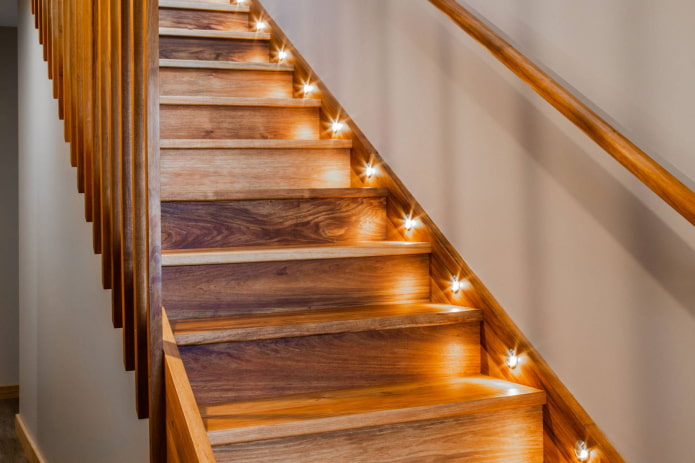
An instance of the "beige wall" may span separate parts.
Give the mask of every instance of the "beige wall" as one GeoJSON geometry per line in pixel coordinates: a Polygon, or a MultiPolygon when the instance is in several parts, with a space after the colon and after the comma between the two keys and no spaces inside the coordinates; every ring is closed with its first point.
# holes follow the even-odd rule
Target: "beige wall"
{"type": "MultiPolygon", "coordinates": [[[[678,216],[424,0],[263,0],[264,4],[384,156],[616,446],[629,462],[681,463],[695,461],[695,273],[695,228],[678,216]]],[[[693,57],[695,3],[676,0],[649,1],[473,0],[469,1],[534,59],[551,69],[614,120],[636,142],[675,169],[690,186],[695,178],[695,61],[693,57]]]]}
{"type": "Polygon", "coordinates": [[[18,239],[18,194],[17,171],[17,28],[0,27],[0,92],[0,248],[0,386],[13,385],[18,384],[18,279],[17,275],[18,259],[17,245],[18,239]]]}
{"type": "Polygon", "coordinates": [[[30,12],[30,0],[21,0],[19,20],[19,108],[20,338],[20,380],[21,394],[20,413],[48,463],[135,463],[148,461],[148,421],[136,419],[134,375],[123,370],[121,332],[111,327],[110,292],[102,290],[100,258],[92,253],[92,227],[84,220],[84,199],[76,191],[76,170],[70,167],[68,146],[63,142],[63,124],[58,118],[57,104],[51,95],[51,86],[30,12]]]}

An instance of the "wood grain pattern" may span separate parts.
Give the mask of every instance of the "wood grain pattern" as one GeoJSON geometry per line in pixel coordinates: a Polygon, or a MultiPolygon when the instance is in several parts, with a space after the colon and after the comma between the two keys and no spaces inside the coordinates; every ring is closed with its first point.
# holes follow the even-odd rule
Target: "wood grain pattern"
{"type": "Polygon", "coordinates": [[[211,61],[241,61],[262,63],[269,62],[269,43],[265,41],[219,39],[215,38],[181,37],[163,36],[160,40],[160,58],[189,60],[193,59],[211,61]]]}
{"type": "Polygon", "coordinates": [[[429,0],[472,37],[491,52],[497,59],[585,133],[615,159],[692,224],[695,225],[695,194],[675,177],[597,114],[520,52],[499,36],[492,29],[454,0],[429,0]]]}
{"type": "Polygon", "coordinates": [[[226,69],[180,68],[169,67],[160,69],[161,84],[160,89],[160,95],[227,97],[252,97],[282,99],[293,98],[293,84],[291,72],[279,72],[257,71],[226,69]]]}
{"type": "Polygon", "coordinates": [[[224,247],[353,241],[384,240],[386,236],[385,197],[303,199],[220,202],[186,202],[162,203],[162,249],[186,249],[210,247],[217,248],[224,247]]]}
{"type": "Polygon", "coordinates": [[[165,313],[163,319],[163,340],[166,398],[166,420],[167,448],[170,453],[168,460],[194,463],[215,462],[211,447],[186,372],[165,313]]]}
{"type": "Polygon", "coordinates": [[[6,386],[0,386],[0,400],[13,399],[19,398],[19,385],[8,385],[6,386]]]}
{"type": "Polygon", "coordinates": [[[192,10],[207,11],[222,11],[244,13],[248,13],[249,9],[248,5],[230,4],[232,0],[190,0],[186,1],[170,0],[160,0],[159,2],[160,10],[164,8],[183,8],[192,10]]]}
{"type": "Polygon", "coordinates": [[[247,13],[231,11],[230,12],[195,9],[172,8],[168,7],[164,8],[160,5],[160,9],[159,24],[161,28],[179,28],[197,30],[241,31],[248,31],[249,18],[247,13]]]}
{"type": "Polygon", "coordinates": [[[197,266],[167,267],[163,269],[163,287],[164,301],[171,319],[193,318],[291,310],[301,308],[314,308],[343,307],[402,302],[428,302],[430,294],[429,277],[428,273],[429,259],[427,255],[350,259],[197,266]]]}
{"type": "Polygon", "coordinates": [[[209,319],[194,319],[174,321],[173,328],[178,345],[210,344],[214,343],[248,341],[351,332],[419,327],[460,323],[472,323],[481,321],[481,315],[478,310],[443,304],[420,303],[422,304],[396,304],[316,310],[304,310],[290,312],[247,315],[209,319]]]}
{"type": "Polygon", "coordinates": [[[175,150],[163,149],[161,155],[161,172],[162,198],[169,199],[185,195],[199,197],[203,195],[213,195],[217,192],[276,189],[281,190],[294,189],[343,188],[350,187],[349,167],[350,153],[348,149],[306,151],[300,150],[229,149],[191,150],[175,150]]]}
{"type": "MultiPolygon", "coordinates": [[[[179,347],[198,404],[202,405],[352,388],[370,387],[435,380],[444,377],[478,374],[480,369],[479,327],[476,323],[320,335],[245,342],[238,342],[179,347]]],[[[269,415],[285,416],[282,406],[275,410],[257,410],[269,415]]],[[[207,419],[208,430],[221,429],[207,419]]]]}
{"type": "Polygon", "coordinates": [[[231,248],[169,250],[162,253],[162,265],[167,267],[174,266],[209,265],[232,264],[258,262],[270,262],[304,260],[344,259],[380,256],[397,256],[423,254],[429,254],[431,249],[429,243],[381,241],[373,242],[367,241],[355,243],[339,243],[304,245],[267,246],[246,246],[231,248]]]}
{"type": "Polygon", "coordinates": [[[336,198],[336,199],[349,198],[387,197],[388,190],[380,188],[368,188],[346,188],[270,189],[230,190],[211,191],[196,193],[171,191],[161,200],[169,202],[222,201],[267,200],[315,199],[336,198]]]}
{"type": "Polygon", "coordinates": [[[160,36],[209,38],[218,39],[247,40],[248,41],[266,41],[270,39],[270,35],[265,33],[252,32],[248,31],[207,30],[203,29],[190,29],[172,28],[160,27],[159,32],[160,36]]]}
{"type": "Polygon", "coordinates": [[[432,381],[406,383],[285,396],[263,400],[220,404],[211,404],[200,407],[212,446],[256,439],[286,437],[319,432],[326,432],[457,416],[542,405],[545,401],[544,391],[482,376],[459,377],[451,376],[432,381]]]}
{"type": "Polygon", "coordinates": [[[319,139],[318,108],[259,107],[199,106],[181,106],[163,105],[160,110],[161,131],[162,137],[171,139],[178,138],[192,139],[197,138],[208,139],[212,138],[223,139],[235,138],[254,139],[272,138],[277,139],[319,139]]]}
{"type": "Polygon", "coordinates": [[[293,149],[311,150],[318,149],[350,149],[353,141],[342,139],[260,139],[162,139],[162,149],[258,149],[275,150],[284,149],[288,150],[293,149]]]}
{"type": "Polygon", "coordinates": [[[391,463],[396,462],[411,463],[449,461],[468,463],[543,463],[542,418],[541,407],[537,406],[434,420],[391,425],[381,427],[277,439],[214,447],[214,453],[218,463],[248,463],[260,461],[267,463],[282,463],[290,461],[300,461],[304,463],[323,463],[327,461],[361,463],[391,463]]]}
{"type": "Polygon", "coordinates": [[[233,97],[193,96],[160,96],[160,104],[163,106],[203,106],[244,107],[267,108],[321,108],[321,102],[316,99],[282,98],[233,97]]]}
{"type": "Polygon", "coordinates": [[[189,60],[165,59],[160,59],[160,69],[164,68],[201,69],[220,69],[239,70],[279,72],[294,72],[294,67],[292,64],[284,63],[268,63],[245,62],[221,61],[189,60]]]}

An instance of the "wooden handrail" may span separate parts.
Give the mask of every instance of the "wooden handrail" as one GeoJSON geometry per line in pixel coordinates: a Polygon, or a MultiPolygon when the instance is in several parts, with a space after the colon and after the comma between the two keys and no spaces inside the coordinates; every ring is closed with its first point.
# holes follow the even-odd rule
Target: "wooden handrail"
{"type": "Polygon", "coordinates": [[[564,115],[614,158],[687,220],[695,226],[695,194],[674,176],[578,99],[570,92],[544,72],[529,59],[494,32],[493,30],[455,0],[428,0],[435,6],[448,16],[465,31],[486,48],[500,61],[547,101],[564,115]]]}

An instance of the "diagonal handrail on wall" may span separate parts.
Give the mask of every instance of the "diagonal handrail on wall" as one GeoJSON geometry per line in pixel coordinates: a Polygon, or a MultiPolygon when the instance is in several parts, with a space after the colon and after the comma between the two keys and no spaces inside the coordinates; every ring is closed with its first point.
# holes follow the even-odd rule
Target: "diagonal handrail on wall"
{"type": "Polygon", "coordinates": [[[455,0],[428,0],[435,6],[448,16],[467,33],[487,49],[501,62],[593,140],[690,223],[695,225],[695,194],[671,173],[658,163],[566,89],[496,33],[482,21],[455,0]]]}

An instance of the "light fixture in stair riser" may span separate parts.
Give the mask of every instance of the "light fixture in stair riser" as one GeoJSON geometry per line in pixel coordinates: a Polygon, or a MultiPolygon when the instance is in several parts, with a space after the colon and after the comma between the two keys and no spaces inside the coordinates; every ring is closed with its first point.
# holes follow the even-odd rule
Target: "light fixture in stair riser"
{"type": "Polygon", "coordinates": [[[246,0],[236,0],[236,5],[244,5],[246,2],[246,0]]]}
{"type": "Polygon", "coordinates": [[[303,86],[303,93],[305,98],[308,98],[315,90],[315,86],[309,82],[305,82],[303,86]]]}
{"type": "Polygon", "coordinates": [[[411,231],[416,225],[416,219],[411,216],[407,216],[405,219],[404,223],[404,227],[406,231],[411,231]]]}
{"type": "Polygon", "coordinates": [[[375,174],[376,176],[376,167],[372,164],[370,163],[365,166],[365,170],[364,172],[365,176],[367,179],[371,179],[375,174]]]}
{"type": "Polygon", "coordinates": [[[289,56],[289,54],[286,50],[282,49],[278,51],[277,56],[279,62],[282,63],[286,62],[289,56]]]}
{"type": "Polygon", "coordinates": [[[509,348],[511,349],[508,349],[505,361],[506,365],[511,369],[516,369],[519,364],[520,359],[515,349],[509,348]]]}
{"type": "Polygon", "coordinates": [[[257,19],[259,20],[256,20],[255,27],[257,32],[261,32],[265,30],[268,26],[266,22],[261,19],[257,19]]]}
{"type": "Polygon", "coordinates": [[[344,127],[344,125],[341,121],[337,120],[336,120],[332,122],[331,126],[332,132],[334,137],[340,135],[344,127]]]}
{"type": "Polygon", "coordinates": [[[590,451],[585,441],[580,440],[575,443],[574,453],[578,461],[583,462],[589,461],[590,455],[590,451]]]}

